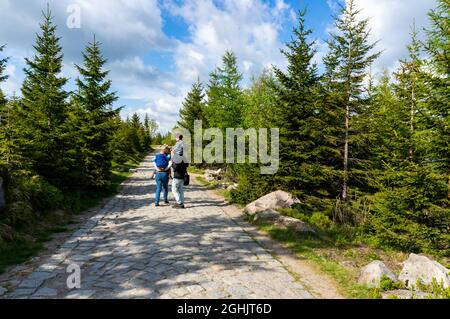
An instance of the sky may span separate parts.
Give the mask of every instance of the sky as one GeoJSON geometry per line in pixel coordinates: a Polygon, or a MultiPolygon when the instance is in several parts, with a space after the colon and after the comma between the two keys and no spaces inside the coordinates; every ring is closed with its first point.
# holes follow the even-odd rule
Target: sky
{"type": "MultiPolygon", "coordinates": [[[[81,52],[94,35],[101,42],[104,56],[108,61],[106,68],[110,70],[109,76],[119,97],[116,107],[123,106],[122,117],[137,112],[142,115],[146,113],[157,121],[163,132],[171,129],[177,122],[179,109],[192,84],[198,78],[207,84],[209,72],[221,64],[221,58],[226,50],[234,51],[238,59],[240,70],[244,75],[243,86],[248,85],[251,77],[256,76],[265,68],[275,65],[283,69],[287,64],[280,50],[291,37],[299,8],[307,8],[307,26],[313,29],[312,39],[316,39],[317,53],[314,59],[321,68],[321,59],[327,52],[325,41],[334,29],[332,15],[339,15],[338,4],[346,0],[18,0],[0,0],[0,45],[7,44],[4,55],[11,57],[6,71],[10,78],[0,87],[8,96],[19,95],[23,78],[24,58],[33,56],[33,45],[42,19],[41,12],[49,4],[55,18],[64,52],[64,62],[63,75],[69,78],[68,90],[73,89],[77,74],[73,64],[82,64],[81,52]]],[[[436,5],[436,0],[355,0],[356,7],[361,9],[361,17],[369,17],[372,41],[378,41],[377,50],[383,50],[383,54],[375,63],[372,70],[376,76],[386,69],[395,70],[399,59],[405,57],[411,27],[414,21],[419,30],[428,26],[427,12],[436,5]]]]}

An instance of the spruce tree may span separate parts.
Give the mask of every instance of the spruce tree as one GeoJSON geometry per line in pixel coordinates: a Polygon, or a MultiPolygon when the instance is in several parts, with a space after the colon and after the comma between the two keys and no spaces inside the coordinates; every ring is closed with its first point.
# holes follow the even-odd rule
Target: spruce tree
{"type": "MultiPolygon", "coordinates": [[[[8,76],[4,74],[5,70],[6,70],[6,66],[8,59],[9,58],[0,58],[0,84],[6,80],[7,80],[8,76]]],[[[0,86],[0,108],[6,104],[6,99],[0,86]]],[[[5,46],[0,46],[0,53],[4,51],[5,46]]]]}
{"type": "Polygon", "coordinates": [[[367,71],[374,61],[379,57],[380,53],[371,53],[377,43],[369,43],[369,36],[368,19],[359,19],[359,15],[360,11],[356,9],[353,0],[349,0],[342,9],[340,16],[336,18],[335,25],[338,32],[330,34],[331,38],[328,42],[330,51],[328,59],[329,65],[335,73],[333,80],[338,82],[336,95],[342,95],[337,99],[342,103],[342,107],[345,111],[345,116],[343,119],[344,134],[343,147],[343,168],[342,192],[341,196],[343,200],[348,200],[348,191],[350,162],[351,152],[350,145],[353,133],[352,124],[352,116],[360,111],[364,106],[366,101],[366,97],[364,93],[364,81],[367,75],[367,71]]]}
{"type": "MultiPolygon", "coordinates": [[[[11,129],[8,125],[9,123],[9,113],[7,107],[7,101],[5,96],[1,88],[1,83],[7,80],[8,76],[4,74],[8,58],[0,58],[0,160],[4,160],[8,163],[10,158],[7,143],[8,145],[8,134],[11,129]]],[[[3,51],[5,46],[0,46],[0,53],[3,51]]]]}
{"type": "Polygon", "coordinates": [[[109,71],[103,69],[106,62],[101,53],[100,44],[94,37],[94,41],[87,45],[86,50],[83,54],[84,66],[75,65],[82,78],[77,79],[78,90],[75,98],[82,110],[81,114],[82,118],[82,128],[81,128],[83,168],[85,178],[88,187],[101,188],[107,187],[110,182],[112,156],[109,145],[113,132],[112,120],[117,115],[117,110],[113,110],[112,105],[117,99],[115,92],[111,92],[111,80],[107,79],[109,71]]]}
{"type": "Polygon", "coordinates": [[[208,126],[206,125],[204,111],[205,113],[205,96],[203,86],[199,79],[192,86],[191,90],[188,94],[183,103],[183,105],[179,112],[180,114],[180,120],[178,121],[178,125],[188,130],[193,134],[194,130],[194,120],[201,120],[204,126],[208,126]]]}
{"type": "Polygon", "coordinates": [[[19,141],[22,154],[32,162],[33,168],[36,172],[45,177],[52,183],[65,184],[65,177],[70,170],[70,166],[65,155],[67,150],[64,142],[66,130],[65,123],[67,112],[67,106],[66,99],[68,95],[64,89],[67,79],[60,75],[63,57],[60,39],[56,34],[56,29],[50,9],[43,13],[44,22],[40,24],[41,33],[36,35],[35,54],[33,58],[26,60],[26,67],[24,71],[26,76],[22,86],[22,96],[20,109],[19,130],[19,141]]]}
{"type": "Polygon", "coordinates": [[[409,157],[410,161],[415,161],[415,156],[416,148],[420,146],[421,141],[416,138],[420,134],[416,134],[421,121],[419,117],[424,113],[421,109],[421,101],[423,101],[426,88],[424,84],[424,78],[425,74],[423,70],[423,63],[420,57],[421,49],[422,49],[418,39],[418,33],[414,24],[411,33],[411,44],[407,46],[409,54],[409,57],[400,61],[400,70],[394,74],[397,80],[396,93],[405,110],[408,110],[409,114],[409,120],[407,121],[409,125],[409,133],[408,137],[409,143],[409,157]]]}
{"type": "Polygon", "coordinates": [[[450,35],[450,3],[446,0],[439,0],[437,8],[433,10],[428,14],[431,21],[431,27],[427,31],[427,40],[425,44],[425,49],[431,59],[430,67],[432,71],[427,78],[427,99],[430,111],[427,118],[427,125],[435,131],[436,133],[431,143],[433,152],[435,159],[443,173],[447,176],[447,180],[448,190],[447,199],[450,200],[450,158],[449,154],[450,144],[450,35]]]}

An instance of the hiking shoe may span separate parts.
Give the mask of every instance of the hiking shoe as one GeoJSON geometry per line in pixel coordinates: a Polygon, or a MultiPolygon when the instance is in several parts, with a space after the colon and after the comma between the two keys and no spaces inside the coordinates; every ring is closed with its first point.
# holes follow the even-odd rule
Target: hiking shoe
{"type": "Polygon", "coordinates": [[[184,204],[179,204],[177,203],[173,205],[172,208],[181,209],[181,208],[185,208],[184,204]]]}
{"type": "Polygon", "coordinates": [[[161,205],[159,203],[155,203],[155,207],[159,207],[161,205]]]}
{"type": "Polygon", "coordinates": [[[163,203],[168,204],[169,204],[169,201],[166,201],[163,203]]]}

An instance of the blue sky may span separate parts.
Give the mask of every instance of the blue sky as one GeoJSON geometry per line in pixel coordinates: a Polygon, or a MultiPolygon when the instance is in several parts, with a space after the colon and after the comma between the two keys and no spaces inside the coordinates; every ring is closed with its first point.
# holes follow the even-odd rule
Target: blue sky
{"type": "MultiPolygon", "coordinates": [[[[117,106],[127,106],[121,114],[125,117],[132,112],[147,113],[157,120],[162,130],[168,130],[176,123],[178,111],[185,95],[197,77],[206,82],[209,73],[218,65],[225,50],[230,49],[237,53],[240,69],[245,74],[244,87],[250,77],[259,74],[263,68],[275,65],[284,68],[286,62],[279,50],[290,39],[295,20],[295,12],[301,7],[308,7],[307,25],[314,30],[313,37],[318,40],[316,62],[320,65],[321,58],[326,52],[325,39],[333,28],[331,15],[336,13],[337,3],[345,0],[147,0],[48,0],[54,14],[65,55],[64,75],[70,78],[68,89],[72,88],[77,74],[72,64],[81,62],[81,51],[86,43],[92,39],[94,33],[102,43],[114,89],[120,97],[117,106]],[[75,4],[80,10],[81,28],[69,28],[66,23],[69,16],[68,7],[75,4]]],[[[385,52],[374,66],[374,73],[380,73],[384,69],[395,69],[397,61],[406,54],[405,47],[409,40],[409,30],[414,18],[419,29],[429,23],[426,14],[435,4],[435,0],[355,0],[356,6],[362,10],[361,17],[370,17],[373,40],[380,40],[378,49],[385,52]]],[[[23,77],[24,58],[33,55],[32,46],[41,16],[41,10],[46,7],[47,0],[0,0],[0,44],[7,44],[6,55],[11,57],[7,71],[11,78],[1,86],[7,95],[20,94],[20,87],[23,77]]]]}

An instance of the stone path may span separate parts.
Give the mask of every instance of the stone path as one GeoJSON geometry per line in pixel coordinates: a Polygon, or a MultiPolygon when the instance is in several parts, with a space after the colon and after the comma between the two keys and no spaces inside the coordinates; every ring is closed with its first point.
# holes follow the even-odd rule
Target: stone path
{"type": "Polygon", "coordinates": [[[125,184],[119,194],[109,200],[99,213],[91,218],[78,230],[49,258],[22,281],[15,290],[7,294],[6,298],[312,298],[311,294],[275,259],[260,246],[224,212],[222,201],[210,197],[205,189],[195,185],[189,186],[186,193],[187,209],[177,210],[168,206],[154,207],[153,202],[155,184],[149,177],[152,157],[147,157],[141,166],[125,184]],[[81,268],[81,289],[67,289],[67,266],[74,263],[81,268]]]}

